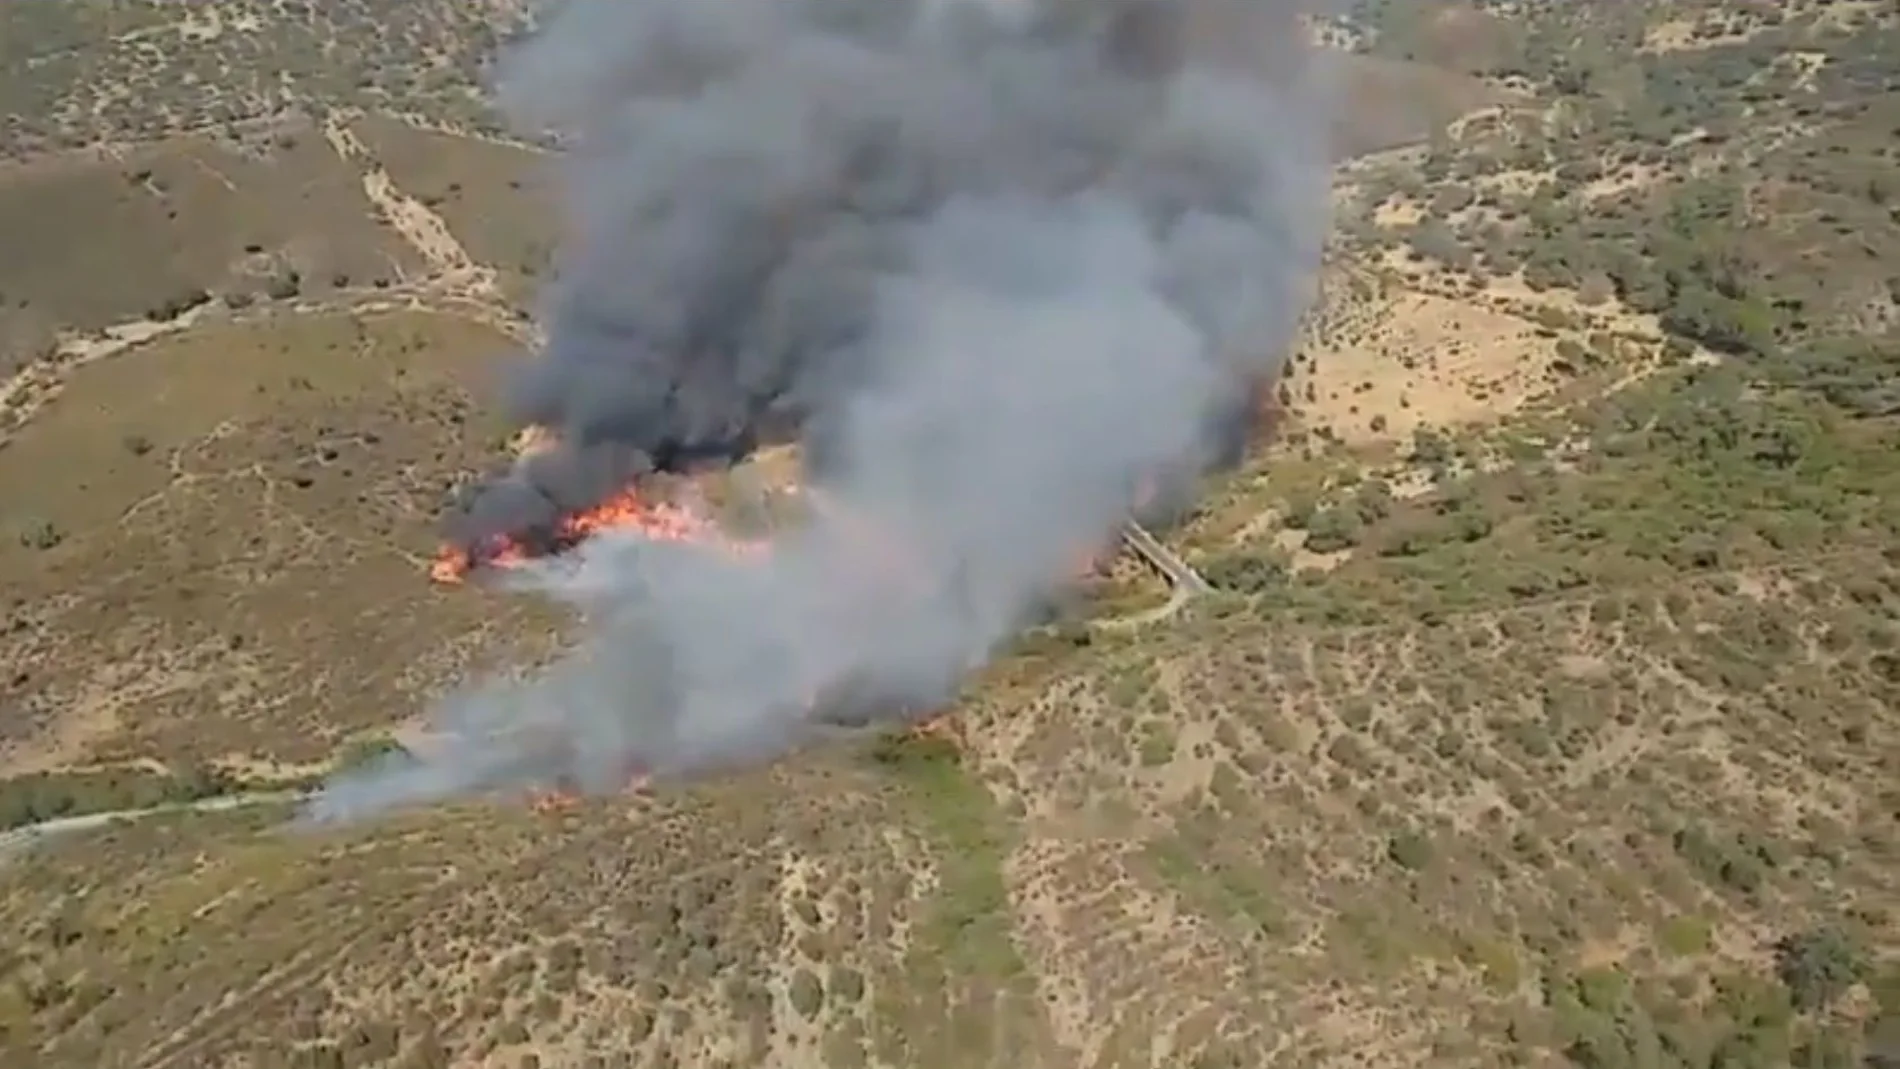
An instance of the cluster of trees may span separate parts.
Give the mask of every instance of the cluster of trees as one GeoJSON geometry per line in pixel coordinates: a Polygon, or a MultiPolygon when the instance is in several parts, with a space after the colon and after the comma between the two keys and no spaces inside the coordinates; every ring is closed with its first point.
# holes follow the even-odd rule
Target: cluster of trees
{"type": "Polygon", "coordinates": [[[1685,1006],[1652,985],[1635,983],[1619,969],[1599,968],[1554,978],[1546,984],[1545,1002],[1552,1012],[1556,1041],[1571,1064],[1582,1069],[1783,1069],[1855,1069],[1882,1064],[1869,1049],[1872,1036],[1893,1023],[1900,1006],[1885,1004],[1889,992],[1876,990],[1876,1012],[1864,1023],[1836,1018],[1829,1012],[1855,985],[1870,982],[1882,989],[1865,946],[1841,928],[1822,926],[1789,934],[1777,943],[1771,976],[1733,974],[1716,977],[1711,1005],[1685,1006]]]}
{"type": "MultiPolygon", "coordinates": [[[[1863,415],[1900,412],[1900,236],[1900,187],[1885,159],[1900,112],[1885,89],[1900,72],[1900,27],[1863,24],[1837,29],[1809,14],[1796,18],[1772,6],[1699,8],[1693,33],[1712,40],[1710,47],[1638,54],[1649,16],[1645,11],[1557,5],[1540,8],[1511,32],[1486,32],[1487,71],[1526,79],[1559,104],[1545,114],[1501,115],[1479,123],[1456,144],[1442,138],[1413,172],[1385,176],[1385,183],[1429,205],[1429,213],[1403,235],[1383,233],[1367,219],[1348,221],[1349,233],[1386,242],[1402,235],[1416,255],[1481,275],[1521,271],[1532,288],[1573,288],[1656,316],[1673,337],[1741,359],[1785,385],[1804,387],[1863,415]],[[1482,183],[1481,176],[1521,170],[1552,176],[1534,189],[1482,183]],[[1828,63],[1816,70],[1784,60],[1793,51],[1825,54],[1828,63]],[[1588,183],[1628,175],[1627,187],[1582,193],[1588,183]]],[[[1356,6],[1351,20],[1374,33],[1374,52],[1437,63],[1434,40],[1473,28],[1474,4],[1396,4],[1368,0],[1356,6]]]]}

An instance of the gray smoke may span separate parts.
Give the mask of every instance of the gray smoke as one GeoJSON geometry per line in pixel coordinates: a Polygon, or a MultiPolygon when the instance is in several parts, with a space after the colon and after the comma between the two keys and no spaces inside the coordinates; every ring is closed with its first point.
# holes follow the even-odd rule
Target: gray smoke
{"type": "Polygon", "coordinates": [[[561,130],[570,232],[545,309],[549,344],[516,385],[513,416],[560,430],[562,446],[479,491],[459,521],[467,539],[531,528],[646,471],[741,456],[766,437],[801,435],[821,509],[757,561],[610,534],[510,580],[577,605],[587,622],[579,646],[544,672],[483,682],[441,704],[428,754],[338,779],[314,803],[317,818],[557,779],[591,790],[618,789],[630,770],[673,775],[768,758],[808,737],[826,717],[906,718],[940,703],[1064,581],[1077,550],[1107,541],[1144,478],[1205,465],[1255,382],[1276,376],[1315,278],[1328,201],[1323,74],[1301,47],[1305,0],[565,0],[502,65],[502,102],[524,128],[561,130]]]}

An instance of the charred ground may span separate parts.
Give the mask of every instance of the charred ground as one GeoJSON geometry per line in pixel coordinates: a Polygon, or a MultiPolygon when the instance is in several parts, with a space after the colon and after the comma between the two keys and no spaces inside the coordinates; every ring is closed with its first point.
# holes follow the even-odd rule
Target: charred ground
{"type": "MultiPolygon", "coordinates": [[[[1900,989],[1893,959],[1900,433],[1892,408],[1900,232],[1888,197],[1896,25],[1881,4],[1671,4],[1391,5],[1342,30],[1382,79],[1465,118],[1422,146],[1355,159],[1340,169],[1341,236],[1307,340],[1283,389],[1288,435],[1222,482],[1171,540],[1220,590],[1182,605],[1133,567],[1096,589],[1087,614],[1038,634],[966,692],[960,750],[926,739],[845,748],[654,801],[599,802],[557,819],[471,808],[328,840],[273,835],[278,811],[162,816],[0,860],[0,1061],[50,1066],[829,1065],[1856,1065],[1893,1049],[1900,989]]],[[[112,21],[0,29],[33,63],[9,63],[0,105],[77,150],[19,161],[0,176],[0,215],[23,226],[126,216],[56,255],[51,237],[0,261],[0,326],[17,340],[0,459],[6,768],[38,807],[118,808],[215,765],[264,783],[320,769],[342,746],[389,729],[473,661],[537,656],[559,627],[533,607],[425,582],[436,516],[458,481],[505,452],[505,430],[480,416],[552,233],[534,226],[538,150],[487,141],[454,92],[373,101],[315,61],[282,100],[246,92],[228,114],[188,122],[77,99],[203,52],[257,72],[330,33],[345,56],[371,35],[297,6],[217,5],[219,33],[188,32],[173,6],[19,4],[0,17],[112,21]],[[139,142],[115,157],[77,148],[103,140],[139,142]]],[[[448,24],[389,41],[383,78],[485,47],[448,24]]]]}

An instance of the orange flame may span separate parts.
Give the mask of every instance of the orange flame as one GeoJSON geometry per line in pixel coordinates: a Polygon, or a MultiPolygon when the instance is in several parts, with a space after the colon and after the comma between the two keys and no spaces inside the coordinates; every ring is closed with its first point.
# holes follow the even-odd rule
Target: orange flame
{"type": "Polygon", "coordinates": [[[957,721],[951,712],[943,710],[911,725],[907,733],[920,738],[935,738],[960,749],[962,748],[963,738],[957,721]]]}
{"type": "MultiPolygon", "coordinates": [[[[764,550],[763,543],[741,541],[727,537],[711,520],[678,505],[644,499],[637,487],[629,486],[591,507],[560,518],[551,534],[549,551],[557,552],[574,547],[604,530],[631,530],[655,541],[690,542],[714,546],[735,554],[753,555],[764,550]]],[[[477,567],[516,568],[538,555],[527,544],[512,536],[497,534],[471,550],[454,544],[441,548],[428,570],[433,581],[445,584],[461,584],[477,567]]],[[[531,426],[515,437],[517,454],[524,457],[552,449],[559,440],[552,431],[531,426]]]]}
{"type": "MultiPolygon", "coordinates": [[[[556,815],[573,811],[581,804],[581,795],[573,790],[560,787],[538,789],[530,794],[528,806],[533,813],[544,815],[556,815]]],[[[649,795],[652,786],[644,775],[634,774],[629,776],[623,792],[627,795],[649,795]]]]}
{"type": "Polygon", "coordinates": [[[536,791],[530,798],[529,806],[532,812],[544,815],[555,814],[570,811],[579,804],[579,796],[571,792],[556,790],[536,791]]]}
{"type": "MultiPolygon", "coordinates": [[[[731,538],[707,517],[681,505],[645,499],[636,486],[629,486],[594,506],[561,518],[542,551],[512,536],[498,535],[475,547],[444,546],[428,569],[431,579],[442,584],[461,584],[476,568],[518,568],[542,552],[562,552],[606,530],[631,530],[653,540],[697,543],[745,557],[767,553],[768,543],[731,538]]],[[[822,497],[802,493],[805,488],[792,483],[786,491],[803,496],[813,508],[843,521],[843,526],[861,545],[865,562],[883,578],[905,585],[924,584],[909,553],[873,524],[843,514],[822,497]]],[[[540,814],[564,814],[579,805],[580,794],[565,785],[536,790],[529,799],[530,810],[540,814]]],[[[919,736],[939,738],[961,749],[965,740],[953,715],[946,710],[915,723],[907,730],[919,736]]],[[[528,427],[512,443],[518,456],[525,458],[555,447],[559,437],[543,427],[528,427]]],[[[1089,547],[1079,547],[1074,560],[1078,579],[1086,578],[1114,554],[1089,547]]],[[[643,772],[630,773],[626,791],[646,794],[652,786],[643,772]]],[[[808,703],[815,706],[820,699],[814,694],[808,703]]]]}

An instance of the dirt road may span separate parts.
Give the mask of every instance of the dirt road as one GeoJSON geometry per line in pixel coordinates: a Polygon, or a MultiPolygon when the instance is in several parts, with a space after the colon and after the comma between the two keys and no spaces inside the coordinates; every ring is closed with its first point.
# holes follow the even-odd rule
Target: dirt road
{"type": "Polygon", "coordinates": [[[167,814],[220,812],[266,805],[298,802],[307,797],[306,793],[291,791],[265,791],[205,798],[194,802],[168,804],[137,809],[111,811],[59,817],[0,832],[0,865],[34,846],[61,835],[102,828],[118,821],[130,821],[167,814]]]}

